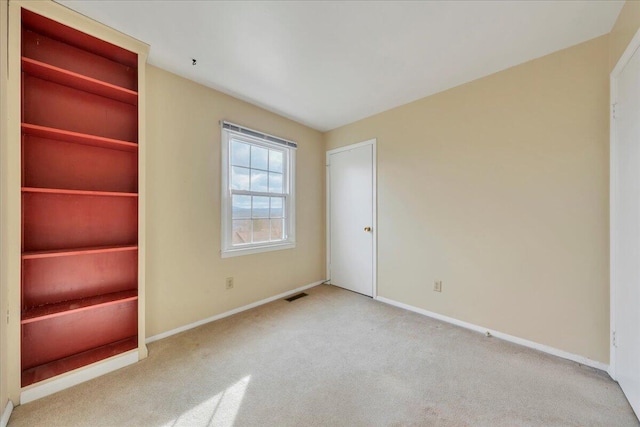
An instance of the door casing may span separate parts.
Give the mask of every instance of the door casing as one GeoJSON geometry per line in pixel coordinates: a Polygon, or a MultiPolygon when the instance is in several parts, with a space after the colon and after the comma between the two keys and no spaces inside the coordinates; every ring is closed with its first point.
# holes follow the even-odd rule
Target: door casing
{"type": "Polygon", "coordinates": [[[617,266],[619,255],[617,251],[618,240],[617,234],[621,225],[617,223],[619,197],[617,177],[619,160],[617,150],[616,126],[614,117],[616,104],[618,99],[618,78],[635,53],[640,55],[640,31],[639,29],[610,74],[611,119],[610,132],[610,360],[608,373],[614,380],[618,380],[618,374],[616,364],[616,357],[615,334],[617,327],[617,316],[619,312],[616,302],[616,293],[619,286],[617,266]]]}

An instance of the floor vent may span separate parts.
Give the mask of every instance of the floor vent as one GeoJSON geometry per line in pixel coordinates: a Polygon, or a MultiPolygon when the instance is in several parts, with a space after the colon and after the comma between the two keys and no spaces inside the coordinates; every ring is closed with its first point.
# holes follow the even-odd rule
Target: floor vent
{"type": "Polygon", "coordinates": [[[288,298],[286,298],[286,302],[287,301],[291,302],[303,297],[307,296],[308,294],[303,292],[292,296],[288,298]]]}

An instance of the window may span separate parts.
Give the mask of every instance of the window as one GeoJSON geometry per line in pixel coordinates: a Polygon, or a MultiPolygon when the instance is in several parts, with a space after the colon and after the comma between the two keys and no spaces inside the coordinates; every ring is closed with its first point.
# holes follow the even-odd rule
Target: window
{"type": "Polygon", "coordinates": [[[295,247],[294,161],[296,144],[291,142],[232,124],[222,122],[222,258],[227,257],[295,247]]]}

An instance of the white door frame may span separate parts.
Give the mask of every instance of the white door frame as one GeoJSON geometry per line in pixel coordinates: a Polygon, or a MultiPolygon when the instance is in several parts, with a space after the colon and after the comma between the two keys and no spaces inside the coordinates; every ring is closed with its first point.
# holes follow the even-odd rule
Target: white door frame
{"type": "Polygon", "coordinates": [[[372,279],[373,283],[372,298],[377,299],[377,139],[374,138],[369,140],[330,150],[326,152],[326,275],[329,284],[331,281],[330,265],[331,259],[331,209],[330,174],[329,170],[330,160],[330,155],[360,147],[370,145],[372,146],[372,160],[373,190],[372,201],[373,207],[372,218],[373,248],[372,279]]]}
{"type": "Polygon", "coordinates": [[[616,231],[617,224],[615,220],[616,216],[618,199],[616,178],[618,161],[616,147],[616,136],[614,119],[615,105],[617,101],[617,80],[620,74],[635,53],[640,47],[640,30],[638,30],[620,58],[610,75],[610,357],[608,373],[615,380],[617,380],[616,369],[616,348],[614,345],[614,340],[616,328],[616,308],[615,299],[617,283],[617,272],[615,268],[617,260],[616,245],[616,231]]]}

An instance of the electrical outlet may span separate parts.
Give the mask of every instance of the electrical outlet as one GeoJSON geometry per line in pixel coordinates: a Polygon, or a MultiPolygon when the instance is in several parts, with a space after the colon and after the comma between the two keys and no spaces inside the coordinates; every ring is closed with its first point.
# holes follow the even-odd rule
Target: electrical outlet
{"type": "Polygon", "coordinates": [[[434,281],[434,288],[433,290],[437,292],[442,292],[442,281],[434,281]]]}
{"type": "Polygon", "coordinates": [[[232,289],[234,286],[234,281],[233,277],[229,277],[225,279],[225,285],[226,289],[232,289]]]}

